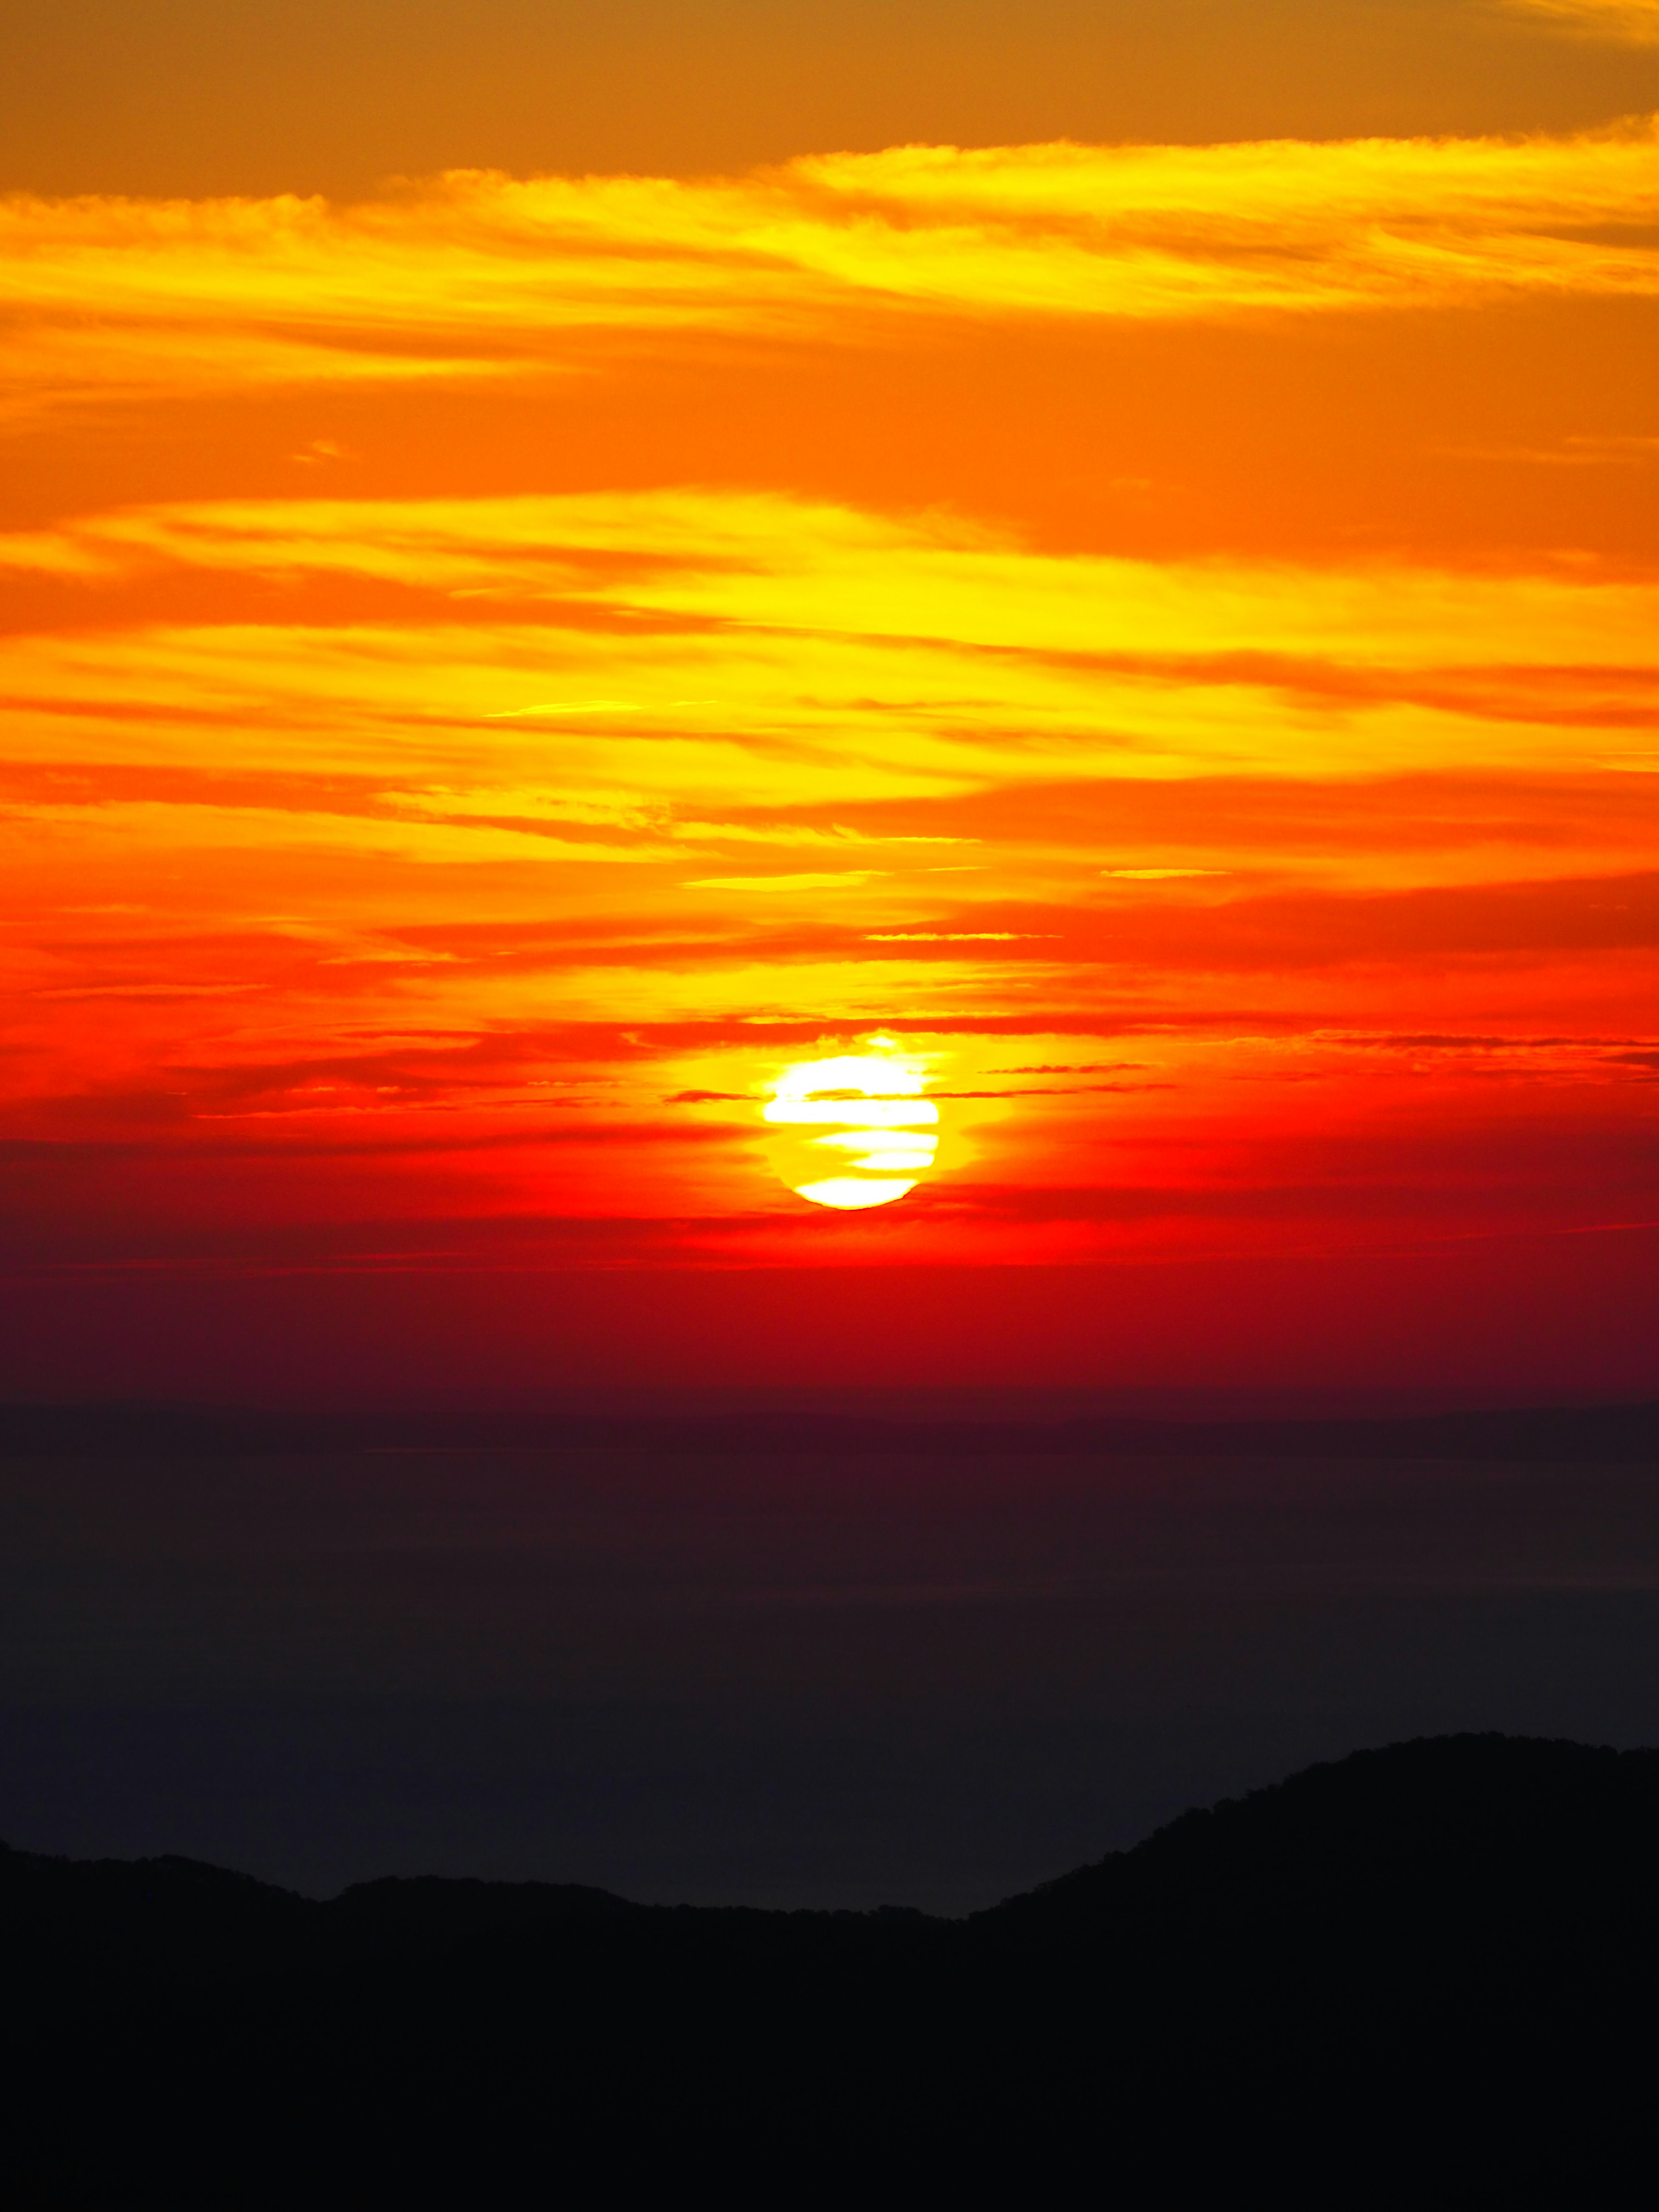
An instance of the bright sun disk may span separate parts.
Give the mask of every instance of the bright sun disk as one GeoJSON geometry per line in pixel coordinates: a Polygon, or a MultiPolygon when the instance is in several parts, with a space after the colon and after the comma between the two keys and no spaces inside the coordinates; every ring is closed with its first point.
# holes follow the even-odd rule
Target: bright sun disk
{"type": "Polygon", "coordinates": [[[918,1068],[886,1053],[837,1056],[795,1064],[778,1078],[763,1117],[786,1139],[773,1149],[780,1177],[801,1197],[831,1208],[854,1210],[887,1204],[904,1196],[935,1161],[939,1109],[921,1095],[925,1078],[918,1068]],[[846,1154],[833,1173],[815,1172],[832,1164],[823,1154],[846,1154]]]}

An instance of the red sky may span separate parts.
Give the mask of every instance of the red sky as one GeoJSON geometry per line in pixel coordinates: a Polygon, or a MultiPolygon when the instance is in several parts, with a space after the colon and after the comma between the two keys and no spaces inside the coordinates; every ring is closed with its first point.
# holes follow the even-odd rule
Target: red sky
{"type": "Polygon", "coordinates": [[[1146,9],[705,6],[529,11],[289,10],[255,32],[191,10],[21,9],[9,24],[0,470],[0,809],[5,915],[0,1196],[8,1391],[281,1395],[511,1390],[595,1380],[1429,1384],[1474,1396],[1653,1388],[1659,1248],[1659,10],[1645,0],[1146,9]],[[846,1060],[811,1124],[777,1113],[815,1060],[846,1060]]]}

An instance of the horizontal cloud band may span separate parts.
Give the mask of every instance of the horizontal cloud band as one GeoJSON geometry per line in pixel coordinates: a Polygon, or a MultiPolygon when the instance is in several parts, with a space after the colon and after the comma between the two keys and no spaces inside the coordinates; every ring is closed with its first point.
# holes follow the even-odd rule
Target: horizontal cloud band
{"type": "Polygon", "coordinates": [[[696,182],[631,178],[513,179],[490,173],[456,173],[383,203],[347,207],[289,198],[188,204],[14,198],[0,204],[0,277],[10,313],[0,353],[17,407],[63,398],[233,385],[520,374],[581,368],[606,335],[724,331],[767,338],[869,335],[896,316],[1182,319],[1454,305],[1493,297],[1659,295],[1659,137],[1651,121],[1568,138],[1425,140],[1096,149],[1068,144],[974,150],[932,146],[805,159],[745,178],[696,182]]]}

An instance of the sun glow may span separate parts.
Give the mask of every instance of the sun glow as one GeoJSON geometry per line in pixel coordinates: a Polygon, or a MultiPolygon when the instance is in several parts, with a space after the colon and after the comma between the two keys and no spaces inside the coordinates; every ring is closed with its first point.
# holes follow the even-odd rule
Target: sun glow
{"type": "Polygon", "coordinates": [[[795,1064],[780,1076],[763,1112],[767,1122],[788,1135],[775,1149],[774,1163],[782,1180],[801,1197],[820,1205],[843,1210],[865,1209],[902,1198],[936,1160],[938,1108],[922,1096],[925,1078],[918,1067],[880,1049],[872,1054],[843,1055],[795,1064]],[[834,1174],[814,1173],[828,1164],[823,1154],[848,1156],[834,1174]]]}

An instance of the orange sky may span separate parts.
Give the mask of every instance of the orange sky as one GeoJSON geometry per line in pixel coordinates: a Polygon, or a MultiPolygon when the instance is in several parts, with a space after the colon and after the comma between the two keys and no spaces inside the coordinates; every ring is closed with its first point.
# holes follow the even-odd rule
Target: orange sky
{"type": "MultiPolygon", "coordinates": [[[[107,40],[40,70],[0,219],[5,1031],[3,1193],[11,1389],[332,1389],[635,1378],[1336,1381],[1649,1387],[1659,1204],[1659,9],[1644,0],[1518,0],[1510,7],[1261,8],[1242,78],[1237,9],[1097,11],[907,9],[836,32],[870,69],[812,74],[830,19],[814,9],[659,7],[624,57],[575,9],[544,147],[526,146],[524,84],[541,50],[510,7],[489,12],[452,100],[404,54],[362,128],[401,182],[368,192],[347,159],[374,11],[342,16],[348,57],[302,130],[278,71],[238,155],[216,106],[194,139],[156,120],[190,103],[174,8],[120,100],[107,40]],[[763,1109],[793,1066],[885,1051],[938,1105],[937,1162],[896,1204],[846,1212],[794,1196],[763,1109]],[[646,96],[679,52],[696,84],[751,82],[683,128],[646,96]],[[918,1291],[907,1348],[860,1318],[898,1311],[918,1291]],[[1379,103],[1355,115],[1368,38],[1379,103]],[[973,143],[1000,122],[1042,143],[973,143]]],[[[284,64],[298,86],[323,31],[302,9],[284,64]]]]}

